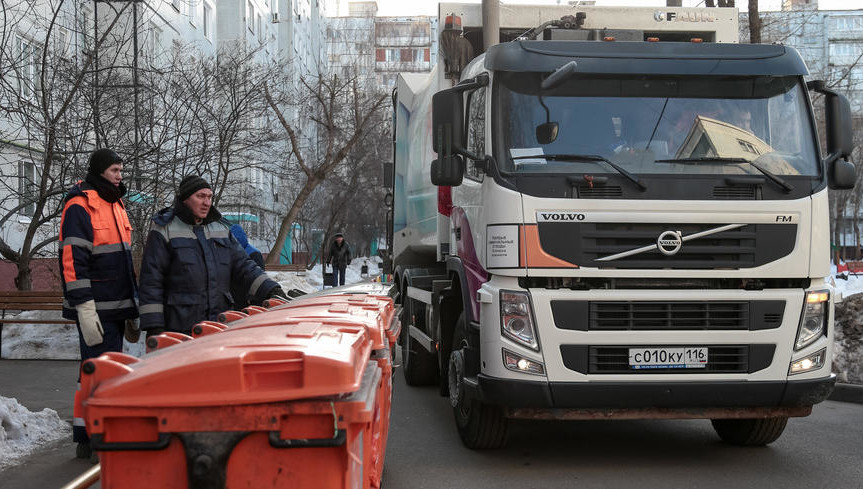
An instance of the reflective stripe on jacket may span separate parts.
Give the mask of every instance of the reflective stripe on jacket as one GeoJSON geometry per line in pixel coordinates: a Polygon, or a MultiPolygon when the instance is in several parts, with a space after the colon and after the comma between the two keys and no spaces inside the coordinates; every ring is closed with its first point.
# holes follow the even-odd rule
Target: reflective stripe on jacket
{"type": "Polygon", "coordinates": [[[229,231],[229,226],[218,220],[202,225],[189,225],[174,215],[174,210],[169,208],[162,211],[153,218],[154,223],[148,236],[141,267],[140,291],[141,305],[141,328],[145,330],[159,328],[188,333],[193,325],[203,320],[217,320],[218,314],[233,307],[233,299],[230,292],[232,283],[246,291],[251,302],[260,304],[277,285],[252,261],[229,231]]]}
{"type": "Polygon", "coordinates": [[[68,193],[61,218],[59,263],[62,274],[62,286],[64,295],[63,318],[77,320],[76,305],[92,300],[96,302],[96,310],[102,320],[122,320],[138,317],[136,300],[137,292],[131,250],[131,225],[121,199],[113,203],[103,200],[87,182],[78,182],[68,193]]]}

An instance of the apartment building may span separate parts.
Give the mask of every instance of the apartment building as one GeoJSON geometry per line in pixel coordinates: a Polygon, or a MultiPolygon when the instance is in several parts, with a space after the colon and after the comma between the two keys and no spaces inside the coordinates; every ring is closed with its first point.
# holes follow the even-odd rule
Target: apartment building
{"type": "MultiPolygon", "coordinates": [[[[13,250],[19,250],[36,211],[36,191],[46,167],[51,175],[54,208],[64,189],[85,172],[87,155],[112,129],[101,130],[91,114],[102,107],[116,117],[138,121],[128,138],[153,137],[143,96],[144,85],[170,68],[166,65],[177,51],[184,50],[191,60],[217,56],[220,48],[237,45],[256,50],[255,61],[264,64],[283,62],[294,71],[295,81],[304,73],[316,73],[326,62],[323,30],[324,4],[315,0],[175,0],[109,1],[77,0],[60,3],[36,0],[5,5],[5,43],[0,46],[0,64],[9,69],[0,85],[6,110],[0,112],[0,178],[7,183],[0,187],[0,214],[10,216],[0,223],[0,239],[13,250]],[[85,73],[65,117],[56,121],[61,141],[51,146],[51,159],[45,156],[46,121],[39,118],[40,94],[48,93],[52,109],[73,89],[57,81],[77,69],[85,73]],[[52,91],[43,93],[41,58],[46,46],[49,57],[47,79],[52,91]],[[16,103],[35,115],[28,119],[11,109],[16,103]],[[95,88],[104,95],[96,101],[87,98],[95,88]],[[92,64],[81,68],[89,56],[92,64]]],[[[274,168],[288,163],[281,157],[266,157],[248,163],[234,175],[220,205],[228,217],[244,224],[254,244],[267,252],[287,203],[278,198],[285,183],[276,178],[274,168]]],[[[44,210],[35,219],[46,220],[33,243],[55,236],[59,222],[44,210]]],[[[167,192],[154,195],[130,192],[130,201],[148,202],[151,208],[168,204],[171,197],[167,192]]],[[[133,190],[147,179],[166,179],[157,171],[138,172],[136,180],[127,179],[133,190]]],[[[277,147],[260,153],[287,155],[289,151],[277,147]]],[[[182,148],[177,148],[178,158],[183,158],[182,148]]],[[[298,115],[286,110],[288,118],[298,115]]]]}
{"type": "Polygon", "coordinates": [[[429,72],[436,62],[438,51],[437,18],[428,16],[396,17],[377,16],[377,2],[373,1],[348,2],[348,15],[328,18],[327,28],[328,58],[331,70],[348,74],[355,73],[365,74],[368,83],[374,88],[388,92],[393,89],[398,72],[429,72]]]}

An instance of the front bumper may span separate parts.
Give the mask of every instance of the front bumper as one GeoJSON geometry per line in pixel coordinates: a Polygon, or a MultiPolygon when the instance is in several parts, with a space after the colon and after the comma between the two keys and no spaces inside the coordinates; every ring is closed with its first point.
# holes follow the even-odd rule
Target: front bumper
{"type": "Polygon", "coordinates": [[[617,409],[670,408],[678,409],[695,408],[759,408],[782,407],[808,407],[827,399],[835,386],[835,375],[816,379],[781,381],[649,382],[556,382],[513,380],[493,377],[480,373],[474,382],[467,382],[473,388],[475,397],[485,403],[515,408],[570,408],[593,409],[602,408],[617,409]]]}

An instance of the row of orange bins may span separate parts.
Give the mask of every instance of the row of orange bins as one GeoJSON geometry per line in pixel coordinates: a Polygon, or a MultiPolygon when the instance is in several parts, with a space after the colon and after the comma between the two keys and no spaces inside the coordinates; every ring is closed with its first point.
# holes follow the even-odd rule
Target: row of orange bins
{"type": "Polygon", "coordinates": [[[194,327],[191,336],[168,332],[148,339],[149,353],[142,360],[122,353],[109,353],[83,363],[81,404],[93,448],[100,453],[102,488],[189,488],[380,488],[390,416],[392,390],[393,350],[401,327],[387,286],[366,284],[352,291],[300,298],[290,302],[271,301],[267,308],[255,307],[225,313],[219,322],[202,322],[194,327]]]}

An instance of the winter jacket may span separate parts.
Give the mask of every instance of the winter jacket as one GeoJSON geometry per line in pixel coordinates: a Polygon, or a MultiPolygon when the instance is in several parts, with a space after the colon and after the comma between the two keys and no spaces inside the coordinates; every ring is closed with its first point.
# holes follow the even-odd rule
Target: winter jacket
{"type": "Polygon", "coordinates": [[[351,255],[349,247],[346,241],[343,239],[340,246],[334,239],[330,247],[329,254],[329,263],[333,264],[333,266],[344,270],[351,260],[351,255]]]}
{"type": "Polygon", "coordinates": [[[214,207],[201,225],[194,225],[194,217],[183,203],[176,201],[174,207],[161,210],[152,220],[153,224],[146,243],[141,267],[140,292],[141,330],[163,329],[188,333],[193,325],[203,320],[216,320],[219,313],[232,308],[234,302],[230,292],[232,283],[239,284],[254,304],[260,304],[278,286],[252,261],[229,231],[229,227],[214,207]]]}
{"type": "Polygon", "coordinates": [[[63,318],[77,320],[75,306],[94,299],[99,317],[102,321],[118,321],[138,317],[137,291],[131,251],[131,225],[121,198],[125,188],[109,188],[113,202],[104,199],[90,179],[103,187],[113,185],[100,177],[88,177],[88,181],[80,181],[70,189],[66,197],[61,219],[59,263],[62,272],[63,306],[63,318]]]}
{"type": "Polygon", "coordinates": [[[229,227],[231,232],[249,256],[259,267],[263,269],[265,265],[261,252],[255,247],[249,243],[247,236],[243,228],[238,224],[234,224],[229,227]]]}

